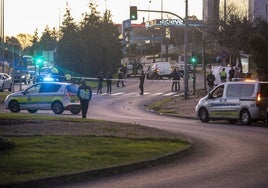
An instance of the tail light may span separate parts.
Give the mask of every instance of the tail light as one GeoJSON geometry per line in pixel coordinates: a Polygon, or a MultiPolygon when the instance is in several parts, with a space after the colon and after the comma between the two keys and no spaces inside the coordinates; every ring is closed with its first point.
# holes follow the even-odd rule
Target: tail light
{"type": "Polygon", "coordinates": [[[77,95],[76,94],[71,92],[65,91],[65,93],[64,94],[69,97],[77,95]]]}
{"type": "Polygon", "coordinates": [[[256,102],[256,104],[258,107],[261,103],[261,99],[262,101],[261,97],[261,93],[257,93],[256,102]]]}

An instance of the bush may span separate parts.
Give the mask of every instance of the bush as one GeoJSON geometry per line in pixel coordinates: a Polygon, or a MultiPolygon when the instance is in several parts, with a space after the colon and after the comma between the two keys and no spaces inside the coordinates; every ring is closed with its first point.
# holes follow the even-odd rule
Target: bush
{"type": "Polygon", "coordinates": [[[11,142],[4,138],[5,137],[0,136],[0,151],[3,151],[8,150],[14,148],[15,144],[11,142]]]}

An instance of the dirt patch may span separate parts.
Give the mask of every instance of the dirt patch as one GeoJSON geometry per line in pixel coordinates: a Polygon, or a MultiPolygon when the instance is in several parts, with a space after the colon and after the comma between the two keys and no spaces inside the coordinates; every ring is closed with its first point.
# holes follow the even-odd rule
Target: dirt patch
{"type": "Polygon", "coordinates": [[[94,123],[90,122],[73,122],[51,121],[44,121],[36,122],[32,121],[28,122],[20,122],[9,124],[0,124],[0,136],[15,136],[38,135],[79,135],[102,136],[109,136],[126,138],[140,138],[138,139],[147,138],[181,138],[180,136],[172,133],[161,130],[135,124],[128,124],[112,122],[98,122],[94,123]]]}

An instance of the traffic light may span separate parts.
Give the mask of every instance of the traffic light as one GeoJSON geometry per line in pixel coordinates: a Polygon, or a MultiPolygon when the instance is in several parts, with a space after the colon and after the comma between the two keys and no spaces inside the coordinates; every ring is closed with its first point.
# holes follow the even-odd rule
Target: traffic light
{"type": "Polygon", "coordinates": [[[197,57],[195,56],[191,56],[190,61],[191,63],[195,65],[196,63],[197,65],[197,57]]]}
{"type": "Polygon", "coordinates": [[[137,20],[138,19],[137,14],[137,6],[130,6],[130,20],[137,20]]]}
{"type": "Polygon", "coordinates": [[[43,66],[44,61],[42,56],[37,56],[35,59],[35,64],[40,67],[43,66]]]}

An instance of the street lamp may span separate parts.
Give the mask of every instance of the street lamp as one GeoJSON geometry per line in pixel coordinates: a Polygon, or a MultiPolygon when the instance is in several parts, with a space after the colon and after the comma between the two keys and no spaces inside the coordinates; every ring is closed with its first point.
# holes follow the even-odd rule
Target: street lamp
{"type": "Polygon", "coordinates": [[[184,98],[187,99],[188,91],[188,67],[187,69],[188,61],[188,0],[185,0],[185,32],[184,45],[184,49],[185,47],[184,52],[185,53],[184,56],[185,57],[184,60],[184,88],[185,86],[184,91],[184,98]]]}

